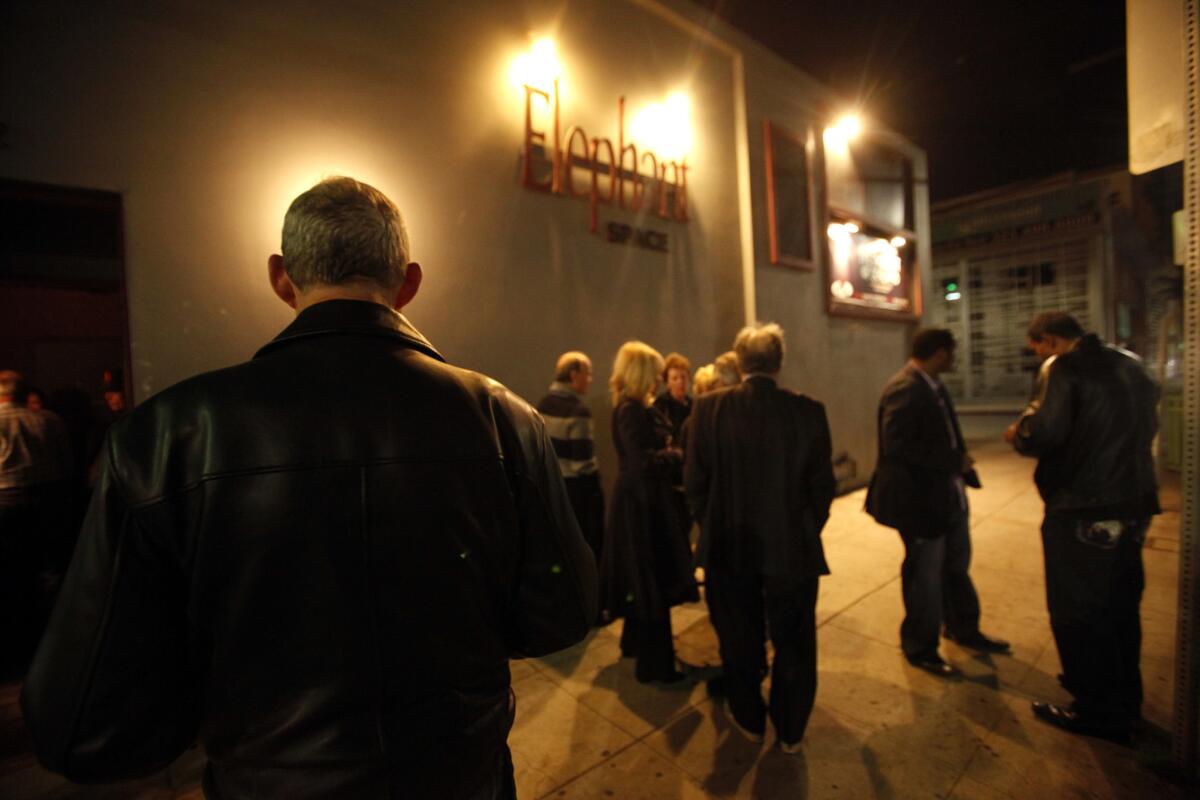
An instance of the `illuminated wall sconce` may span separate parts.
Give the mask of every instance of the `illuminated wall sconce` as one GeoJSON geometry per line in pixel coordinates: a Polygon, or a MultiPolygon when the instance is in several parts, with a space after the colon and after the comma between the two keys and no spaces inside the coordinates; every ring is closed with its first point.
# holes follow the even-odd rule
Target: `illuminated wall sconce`
{"type": "Polygon", "coordinates": [[[856,114],[845,114],[831,126],[824,129],[823,138],[827,148],[840,150],[845,148],[861,134],[863,127],[861,118],[856,114]]]}
{"type": "Polygon", "coordinates": [[[562,66],[558,60],[555,42],[549,38],[541,38],[534,42],[529,52],[518,55],[511,64],[509,74],[510,80],[516,88],[520,89],[527,85],[549,94],[553,91],[557,82],[561,91],[562,66]]]}
{"type": "Polygon", "coordinates": [[[690,116],[690,102],[688,96],[681,92],[674,92],[662,103],[650,104],[635,114],[631,122],[632,140],[641,144],[663,160],[671,160],[683,163],[692,146],[692,130],[690,116]]]}

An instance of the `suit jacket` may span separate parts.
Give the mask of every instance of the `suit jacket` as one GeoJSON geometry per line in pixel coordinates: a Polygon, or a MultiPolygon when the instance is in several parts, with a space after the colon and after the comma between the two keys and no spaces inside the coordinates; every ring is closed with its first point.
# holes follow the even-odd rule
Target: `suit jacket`
{"type": "MultiPolygon", "coordinates": [[[[965,446],[954,408],[948,394],[943,396],[957,442],[952,441],[937,394],[916,367],[907,365],[890,379],[883,391],[877,414],[878,458],[866,500],[866,509],[880,524],[929,536],[941,535],[946,522],[965,509],[965,493],[961,493],[956,481],[960,473],[965,446]]],[[[978,478],[973,469],[963,477],[966,485],[979,487],[978,478]]]]}
{"type": "Polygon", "coordinates": [[[689,500],[701,526],[697,558],[699,565],[737,573],[808,577],[829,573],[819,536],[828,517],[835,484],[831,461],[831,440],[823,404],[800,394],[778,387],[772,378],[754,375],[740,384],[696,398],[690,421],[685,480],[689,500]]]}

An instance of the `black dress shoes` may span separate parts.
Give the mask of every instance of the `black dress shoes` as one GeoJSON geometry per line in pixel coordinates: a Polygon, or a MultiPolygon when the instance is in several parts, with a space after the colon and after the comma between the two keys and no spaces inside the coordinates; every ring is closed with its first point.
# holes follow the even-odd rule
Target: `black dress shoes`
{"type": "Polygon", "coordinates": [[[959,670],[945,661],[936,654],[921,656],[905,656],[912,666],[930,673],[938,677],[947,678],[958,678],[961,674],[959,670]]]}
{"type": "Polygon", "coordinates": [[[989,653],[1002,654],[1012,652],[1009,642],[987,636],[981,632],[976,632],[967,636],[958,636],[949,632],[945,632],[945,638],[967,648],[983,653],[989,653]]]}
{"type": "Polygon", "coordinates": [[[1033,713],[1041,720],[1072,733],[1096,737],[1126,746],[1130,745],[1131,727],[1128,721],[1123,722],[1099,719],[1080,714],[1071,708],[1044,702],[1036,701],[1032,703],[1033,713]]]}

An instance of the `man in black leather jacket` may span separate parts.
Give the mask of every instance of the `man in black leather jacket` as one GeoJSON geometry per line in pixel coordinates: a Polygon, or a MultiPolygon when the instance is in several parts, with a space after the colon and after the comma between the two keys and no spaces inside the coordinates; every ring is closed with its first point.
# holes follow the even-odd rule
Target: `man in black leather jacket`
{"type": "Polygon", "coordinates": [[[1151,446],[1157,429],[1157,388],[1138,357],[1085,333],[1077,321],[1063,312],[1048,312],[1035,317],[1029,328],[1030,346],[1043,358],[1055,357],[1043,371],[1038,395],[1006,436],[1020,454],[1039,457],[1035,480],[1046,507],[1042,529],[1049,614],[1063,669],[1060,679],[1075,701],[1068,707],[1037,701],[1032,706],[1038,717],[1067,730],[1124,742],[1129,739],[1131,724],[1140,718],[1141,701],[1139,604],[1144,584],[1141,549],[1151,516],[1160,512],[1151,446]]]}
{"type": "Polygon", "coordinates": [[[81,783],[125,779],[162,768],[199,738],[209,756],[203,787],[208,798],[509,798],[515,796],[507,737],[514,715],[508,659],[554,652],[583,638],[596,616],[596,576],[592,556],[575,522],[549,438],[534,410],[492,379],[448,364],[399,312],[420,287],[421,267],[408,261],[408,243],[399,211],[382,193],[349,178],[331,178],[296,198],[285,216],[282,253],[268,259],[271,287],[297,314],[296,320],[247,363],[191,378],[150,399],[114,426],[105,443],[98,485],[57,608],[21,695],[25,718],[42,764],[81,783]]]}

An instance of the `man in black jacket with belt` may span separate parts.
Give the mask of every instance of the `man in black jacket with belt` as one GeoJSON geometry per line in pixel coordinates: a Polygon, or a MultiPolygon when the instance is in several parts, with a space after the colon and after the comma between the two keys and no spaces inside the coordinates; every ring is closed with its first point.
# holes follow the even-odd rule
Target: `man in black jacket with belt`
{"type": "Polygon", "coordinates": [[[1039,458],[1034,478],[1046,506],[1042,532],[1045,560],[1048,609],[1063,671],[1059,679],[1075,700],[1069,707],[1036,701],[1032,707],[1037,717],[1070,731],[1126,742],[1142,702],[1139,605],[1144,583],[1141,549],[1151,516],[1160,512],[1152,447],[1157,428],[1157,387],[1137,356],[1102,342],[1095,334],[1086,334],[1074,318],[1062,312],[1048,312],[1035,317],[1027,331],[1032,349],[1050,362],[1043,370],[1039,394],[1006,436],[1020,453],[1039,458]]]}
{"type": "Polygon", "coordinates": [[[885,385],[878,412],[878,460],[866,500],[866,509],[880,524],[898,529],[906,549],[901,575],[906,615],[900,631],[902,649],[910,664],[944,678],[959,674],[938,655],[939,633],[967,647],[984,652],[1007,652],[1009,644],[985,635],[979,630],[980,605],[969,571],[971,551],[966,487],[980,485],[960,429],[951,398],[938,377],[954,368],[956,343],[950,331],[943,329],[922,329],[913,336],[910,362],[885,385]]]}
{"type": "Polygon", "coordinates": [[[784,353],[783,331],[775,324],[744,328],[734,341],[742,383],[697,397],[690,420],[685,479],[688,498],[702,528],[696,561],[705,568],[707,604],[720,642],[724,686],[732,723],[751,740],[762,742],[768,709],[761,697],[761,683],[766,671],[764,621],[775,649],[769,710],[782,751],[798,753],[816,695],[816,635],[815,612],[820,576],[829,573],[820,539],[834,493],[830,435],[823,404],[776,385],[784,353]]]}
{"type": "Polygon", "coordinates": [[[208,798],[512,798],[515,792],[506,738],[514,716],[508,658],[554,652],[583,638],[596,614],[596,568],[572,513],[549,438],[534,410],[490,378],[448,365],[399,312],[421,285],[399,211],[381,192],[348,178],[330,178],[296,198],[285,216],[281,254],[269,257],[270,285],[298,317],[248,363],[187,379],[144,403],[112,427],[101,456],[100,478],[57,608],[23,690],[22,705],[38,756],[46,766],[82,783],[129,778],[162,768],[199,737],[209,757],[203,785],[208,798]]]}

